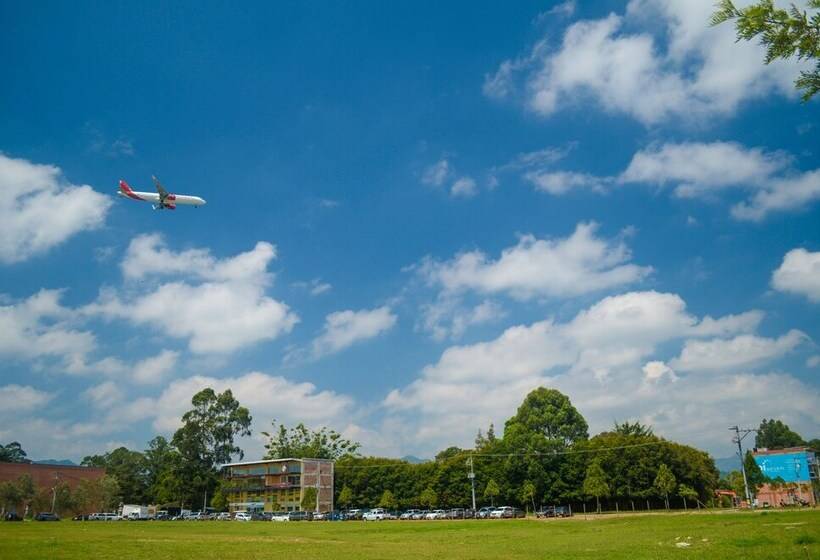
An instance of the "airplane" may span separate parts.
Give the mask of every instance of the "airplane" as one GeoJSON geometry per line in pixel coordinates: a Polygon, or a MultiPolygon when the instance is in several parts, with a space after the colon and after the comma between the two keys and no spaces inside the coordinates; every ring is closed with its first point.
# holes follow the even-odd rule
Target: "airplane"
{"type": "Polygon", "coordinates": [[[177,204],[200,206],[206,204],[205,200],[198,196],[180,195],[169,193],[160,183],[156,177],[152,175],[152,179],[156,187],[157,193],[139,192],[133,191],[127,183],[123,180],[119,181],[118,195],[136,200],[150,202],[155,210],[169,209],[172,210],[176,209],[177,204]]]}

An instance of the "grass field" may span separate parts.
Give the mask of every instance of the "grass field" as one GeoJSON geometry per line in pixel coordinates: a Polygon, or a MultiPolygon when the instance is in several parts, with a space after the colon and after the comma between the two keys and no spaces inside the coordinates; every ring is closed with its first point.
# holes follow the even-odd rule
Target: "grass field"
{"type": "Polygon", "coordinates": [[[268,522],[118,522],[0,523],[0,559],[114,559],[122,560],[307,558],[314,559],[486,559],[589,558],[602,559],[675,558],[771,558],[820,559],[820,510],[785,512],[645,515],[561,520],[434,521],[274,523],[268,522]],[[689,547],[677,547],[679,542],[687,542],[689,547]]]}

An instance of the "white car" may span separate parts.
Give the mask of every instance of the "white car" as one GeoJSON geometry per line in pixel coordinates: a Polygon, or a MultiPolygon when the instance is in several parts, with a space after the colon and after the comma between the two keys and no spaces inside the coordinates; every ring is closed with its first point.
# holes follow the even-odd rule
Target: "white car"
{"type": "Polygon", "coordinates": [[[427,513],[424,518],[428,520],[445,519],[446,517],[446,510],[437,509],[427,513]]]}
{"type": "Polygon", "coordinates": [[[380,521],[386,519],[387,515],[384,509],[379,508],[375,508],[370,510],[363,515],[363,521],[380,521]]]}
{"type": "Polygon", "coordinates": [[[490,512],[489,517],[493,519],[497,519],[513,517],[513,508],[509,506],[502,506],[504,507],[499,507],[495,509],[490,512]]]}
{"type": "Polygon", "coordinates": [[[419,510],[412,509],[404,512],[400,515],[399,519],[404,520],[413,519],[413,516],[417,513],[421,511],[419,510]]]}
{"type": "Polygon", "coordinates": [[[234,520],[237,521],[248,522],[252,520],[252,516],[250,513],[246,512],[237,512],[234,517],[234,520]]]}
{"type": "Polygon", "coordinates": [[[290,522],[290,516],[289,512],[285,511],[280,511],[278,512],[274,512],[271,517],[271,521],[276,522],[290,522]]]}

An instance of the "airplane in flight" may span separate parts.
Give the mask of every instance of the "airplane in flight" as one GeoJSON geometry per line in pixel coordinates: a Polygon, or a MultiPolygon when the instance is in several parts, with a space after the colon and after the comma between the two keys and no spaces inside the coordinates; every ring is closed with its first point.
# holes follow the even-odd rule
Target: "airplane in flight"
{"type": "Polygon", "coordinates": [[[133,191],[127,183],[123,180],[119,180],[119,189],[118,194],[124,197],[140,201],[151,202],[154,209],[157,210],[167,209],[174,210],[178,204],[198,206],[206,204],[206,201],[200,197],[187,195],[178,195],[170,193],[163,187],[155,176],[151,176],[156,187],[157,193],[141,192],[133,191]]]}

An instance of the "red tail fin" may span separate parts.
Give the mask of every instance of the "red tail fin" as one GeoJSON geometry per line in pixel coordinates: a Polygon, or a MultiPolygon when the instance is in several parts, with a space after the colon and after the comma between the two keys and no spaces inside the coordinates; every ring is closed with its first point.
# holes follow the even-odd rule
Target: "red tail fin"
{"type": "Polygon", "coordinates": [[[121,191],[126,194],[133,192],[131,188],[129,186],[124,180],[120,180],[119,182],[119,186],[120,190],[121,191]]]}

